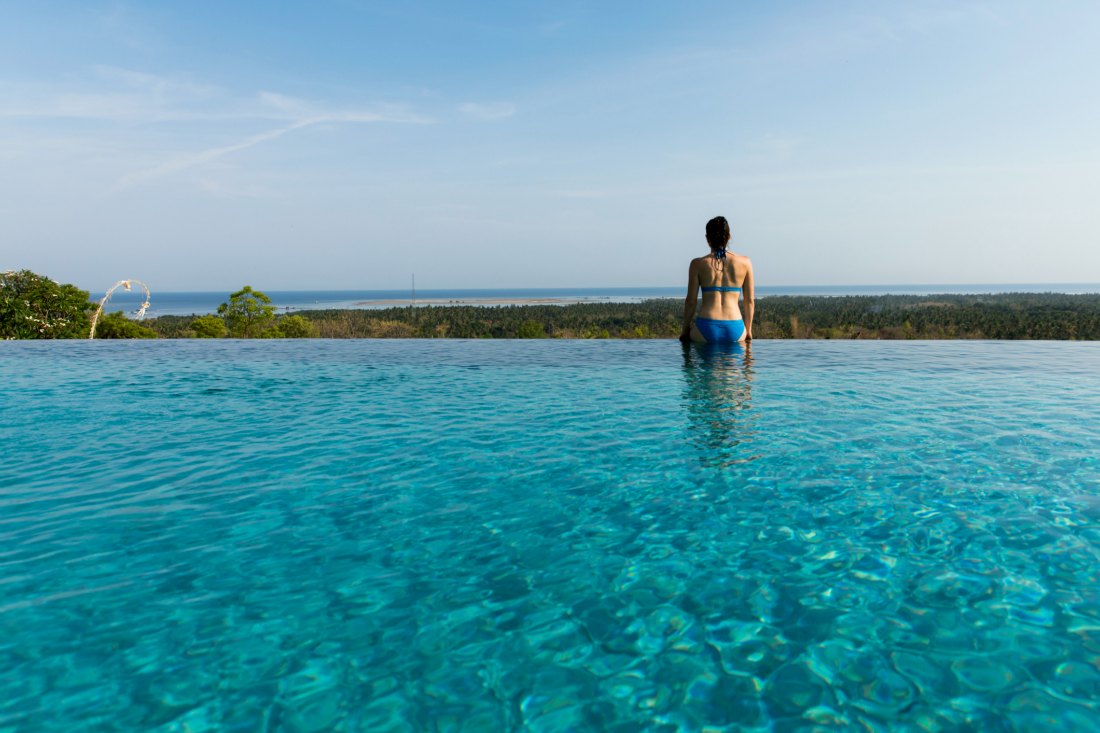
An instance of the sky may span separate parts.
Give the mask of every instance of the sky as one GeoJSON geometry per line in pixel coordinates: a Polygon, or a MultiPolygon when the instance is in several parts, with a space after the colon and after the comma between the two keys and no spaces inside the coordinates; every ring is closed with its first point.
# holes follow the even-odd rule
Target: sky
{"type": "Polygon", "coordinates": [[[689,259],[706,253],[704,222],[721,213],[732,223],[732,250],[751,256],[759,285],[1100,283],[1100,4],[1094,0],[851,2],[418,2],[73,2],[0,2],[0,269],[27,269],[98,292],[123,277],[143,280],[154,290],[402,289],[415,273],[418,289],[668,286],[684,284],[689,259]]]}

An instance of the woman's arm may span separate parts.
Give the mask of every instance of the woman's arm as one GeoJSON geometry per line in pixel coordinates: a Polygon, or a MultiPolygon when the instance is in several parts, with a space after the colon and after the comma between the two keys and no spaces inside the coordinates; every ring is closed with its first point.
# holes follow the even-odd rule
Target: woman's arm
{"type": "Polygon", "coordinates": [[[746,340],[752,340],[752,328],[755,306],[753,269],[751,261],[746,257],[747,271],[742,286],[744,301],[742,312],[746,330],[746,340]]]}
{"type": "Polygon", "coordinates": [[[686,341],[690,340],[691,329],[696,310],[699,285],[699,281],[694,259],[689,267],[689,278],[687,294],[685,299],[683,323],[680,339],[682,341],[686,341]]]}

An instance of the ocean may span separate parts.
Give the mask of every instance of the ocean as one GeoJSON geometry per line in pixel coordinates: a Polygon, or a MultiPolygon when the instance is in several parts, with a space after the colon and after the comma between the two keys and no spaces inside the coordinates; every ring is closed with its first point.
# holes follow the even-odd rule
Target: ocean
{"type": "MultiPolygon", "coordinates": [[[[684,298],[684,286],[660,287],[540,288],[506,289],[435,289],[417,290],[414,297],[411,290],[311,290],[292,291],[264,290],[280,312],[326,309],[373,309],[398,306],[461,305],[493,306],[511,304],[564,304],[599,302],[635,302],[656,298],[684,298]]],[[[906,295],[959,294],[986,294],[1010,292],[1052,292],[1072,294],[1100,292],[1100,283],[1040,284],[997,284],[835,285],[761,286],[757,288],[757,296],[792,295],[843,296],[897,294],[906,295]]],[[[158,291],[153,287],[147,317],[216,313],[218,305],[228,300],[228,292],[204,292],[158,291]]],[[[112,297],[106,310],[137,311],[143,299],[140,293],[118,291],[112,297]]],[[[103,292],[90,291],[93,299],[101,299],[103,292]]]]}

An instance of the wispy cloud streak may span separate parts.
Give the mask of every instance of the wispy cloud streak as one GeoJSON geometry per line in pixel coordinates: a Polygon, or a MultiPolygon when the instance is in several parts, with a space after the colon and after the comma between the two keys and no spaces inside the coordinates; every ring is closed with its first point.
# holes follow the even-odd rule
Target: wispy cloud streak
{"type": "MultiPolygon", "coordinates": [[[[56,120],[65,122],[68,136],[92,122],[90,140],[110,139],[118,143],[131,137],[134,126],[163,124],[265,122],[272,127],[230,143],[186,154],[166,155],[164,162],[123,175],[103,194],[109,196],[129,188],[178,173],[286,136],[295,131],[322,124],[403,123],[425,123],[433,121],[397,105],[384,105],[372,111],[339,109],[328,103],[318,103],[267,90],[242,95],[183,76],[167,76],[116,67],[93,66],[75,86],[45,88],[0,81],[0,120],[56,120]]],[[[52,133],[42,133],[35,128],[30,138],[53,143],[52,133]]]]}
{"type": "Polygon", "coordinates": [[[77,86],[29,86],[0,80],[0,120],[43,119],[97,121],[142,124],[213,121],[252,120],[286,121],[290,127],[317,117],[317,121],[352,122],[372,121],[423,122],[428,120],[408,112],[400,106],[385,106],[375,119],[366,119],[372,113],[333,111],[332,104],[317,103],[268,90],[243,95],[186,78],[178,78],[113,67],[96,66],[77,86]]]}
{"type": "Polygon", "coordinates": [[[318,120],[305,120],[291,125],[257,134],[234,144],[213,148],[165,162],[157,166],[129,174],[120,179],[106,194],[112,195],[137,184],[144,183],[213,161],[226,155],[244,150],[261,143],[276,139],[290,132],[313,124],[317,124],[318,120]]]}
{"type": "Polygon", "coordinates": [[[382,114],[354,112],[341,112],[322,115],[299,120],[289,125],[253,135],[233,144],[212,148],[170,160],[153,167],[131,173],[121,178],[107,191],[105,195],[112,195],[139,184],[145,183],[214,161],[225,156],[242,151],[257,145],[278,139],[291,132],[315,125],[327,123],[364,123],[389,121],[410,122],[425,122],[421,119],[412,117],[389,117],[382,114]]]}

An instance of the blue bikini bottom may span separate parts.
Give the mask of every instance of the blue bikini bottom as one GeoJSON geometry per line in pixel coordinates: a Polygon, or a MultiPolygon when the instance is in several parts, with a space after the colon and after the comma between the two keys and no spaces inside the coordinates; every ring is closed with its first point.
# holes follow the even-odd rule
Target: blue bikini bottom
{"type": "Polygon", "coordinates": [[[742,319],[730,320],[720,320],[695,317],[695,324],[700,333],[708,343],[738,343],[745,334],[746,330],[742,319]]]}

